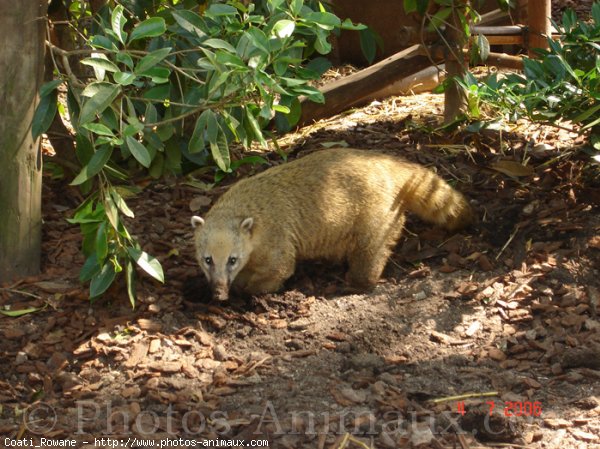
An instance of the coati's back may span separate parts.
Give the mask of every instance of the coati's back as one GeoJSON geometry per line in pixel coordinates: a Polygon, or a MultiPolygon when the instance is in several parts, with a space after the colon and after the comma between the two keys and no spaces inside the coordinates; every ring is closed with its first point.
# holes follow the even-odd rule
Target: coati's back
{"type": "Polygon", "coordinates": [[[283,164],[237,183],[226,192],[206,215],[206,222],[197,233],[197,245],[200,253],[215,234],[222,240],[241,238],[251,254],[246,262],[248,266],[239,276],[246,282],[250,272],[277,257],[277,264],[285,265],[286,257],[294,260],[320,258],[332,260],[347,259],[351,265],[349,275],[359,284],[372,284],[379,277],[389,253],[389,247],[394,245],[401,232],[405,211],[410,210],[423,219],[451,230],[461,229],[472,221],[471,209],[464,197],[431,171],[419,165],[377,152],[349,149],[331,149],[313,153],[289,163],[283,164]],[[239,224],[251,216],[252,222],[246,237],[239,230],[239,224]],[[367,265],[363,274],[360,267],[363,263],[367,265]],[[352,261],[354,257],[356,266],[353,274],[352,261]]]}
{"type": "Polygon", "coordinates": [[[409,210],[425,220],[450,230],[462,229],[472,221],[471,209],[464,197],[433,172],[424,167],[389,155],[367,150],[347,149],[330,149],[312,153],[295,161],[277,166],[255,176],[239,181],[220,198],[208,215],[241,215],[256,214],[271,226],[296,230],[299,234],[330,233],[338,236],[349,232],[348,227],[355,225],[357,219],[379,213],[387,215],[395,211],[409,210]]]}

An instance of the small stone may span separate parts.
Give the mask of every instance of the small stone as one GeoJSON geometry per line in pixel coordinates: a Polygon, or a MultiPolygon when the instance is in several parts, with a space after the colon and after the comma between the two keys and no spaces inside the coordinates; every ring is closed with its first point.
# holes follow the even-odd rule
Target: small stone
{"type": "Polygon", "coordinates": [[[420,301],[426,299],[427,297],[427,293],[426,295],[425,291],[421,291],[416,293],[413,295],[414,300],[420,301]]]}
{"type": "Polygon", "coordinates": [[[25,363],[27,360],[28,362],[28,357],[26,353],[22,351],[20,351],[16,354],[15,361],[15,365],[19,365],[25,363]]]}
{"type": "Polygon", "coordinates": [[[228,359],[229,355],[225,349],[222,345],[217,345],[213,348],[213,352],[214,358],[218,361],[223,361],[228,359]]]}
{"type": "Polygon", "coordinates": [[[493,347],[489,349],[488,350],[488,356],[493,360],[500,362],[505,360],[506,358],[506,354],[498,348],[493,347]]]}

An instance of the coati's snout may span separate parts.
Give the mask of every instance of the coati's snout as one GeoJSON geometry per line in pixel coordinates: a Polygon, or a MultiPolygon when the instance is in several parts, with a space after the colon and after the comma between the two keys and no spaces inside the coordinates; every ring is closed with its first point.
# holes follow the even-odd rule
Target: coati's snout
{"type": "Polygon", "coordinates": [[[200,266],[208,281],[212,291],[213,299],[221,301],[229,299],[230,288],[248,261],[251,250],[251,235],[254,222],[252,218],[245,218],[225,223],[209,219],[207,223],[203,218],[194,215],[190,221],[195,230],[196,256],[200,266]]]}
{"type": "Polygon", "coordinates": [[[211,284],[211,289],[213,293],[213,299],[216,300],[220,301],[224,301],[229,299],[229,286],[225,284],[220,283],[218,284],[211,284]]]}

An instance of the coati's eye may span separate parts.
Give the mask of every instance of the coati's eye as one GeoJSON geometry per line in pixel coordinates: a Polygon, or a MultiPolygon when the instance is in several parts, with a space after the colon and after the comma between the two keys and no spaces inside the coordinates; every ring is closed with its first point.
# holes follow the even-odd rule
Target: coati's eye
{"type": "Polygon", "coordinates": [[[204,261],[206,265],[212,265],[213,261],[212,257],[209,256],[204,258],[204,261]]]}
{"type": "Polygon", "coordinates": [[[232,266],[236,264],[237,260],[237,258],[235,257],[229,257],[228,262],[228,264],[232,266]]]}

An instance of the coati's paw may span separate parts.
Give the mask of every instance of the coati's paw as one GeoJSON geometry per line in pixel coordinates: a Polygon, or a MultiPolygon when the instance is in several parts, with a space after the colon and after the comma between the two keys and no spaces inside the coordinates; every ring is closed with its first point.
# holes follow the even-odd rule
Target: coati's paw
{"type": "Polygon", "coordinates": [[[348,289],[347,293],[358,293],[372,290],[377,284],[379,278],[374,279],[370,279],[362,273],[353,273],[349,271],[345,274],[346,286],[344,290],[348,289]]]}

